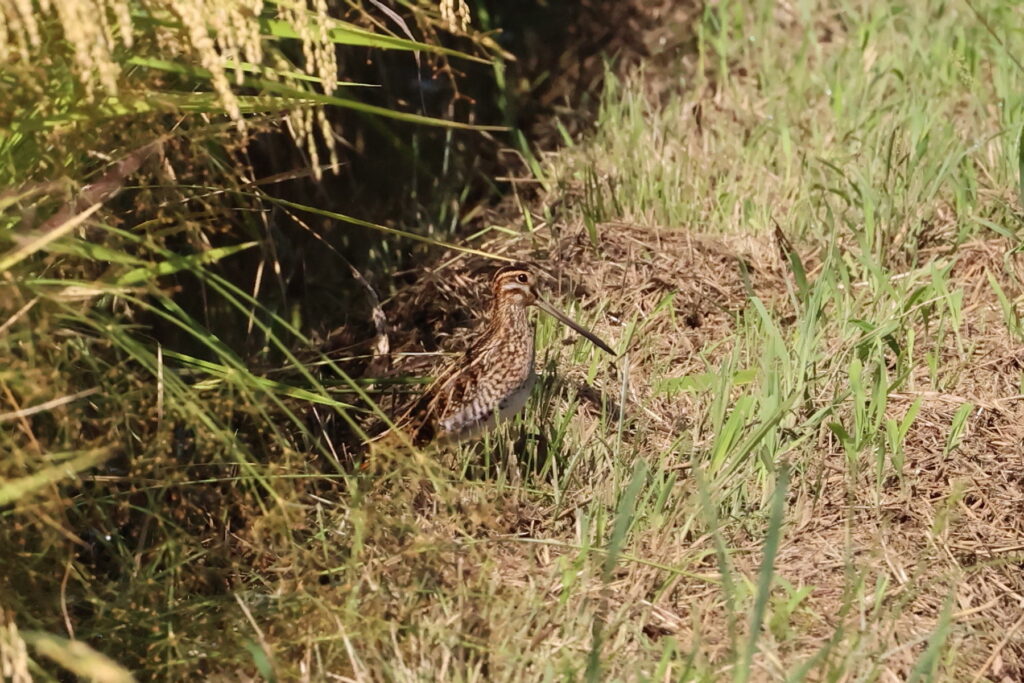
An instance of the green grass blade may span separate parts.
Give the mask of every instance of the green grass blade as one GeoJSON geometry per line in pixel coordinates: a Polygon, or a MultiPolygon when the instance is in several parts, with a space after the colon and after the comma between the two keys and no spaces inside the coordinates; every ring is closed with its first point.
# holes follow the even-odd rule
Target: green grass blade
{"type": "MultiPolygon", "coordinates": [[[[636,516],[636,503],[640,493],[647,480],[648,467],[645,461],[639,459],[634,466],[630,481],[617,506],[613,528],[607,546],[607,551],[602,567],[602,577],[606,584],[611,581],[613,572],[636,516]]],[[[589,653],[586,674],[586,681],[601,681],[602,620],[599,616],[592,625],[592,643],[589,653]]]]}
{"type": "Polygon", "coordinates": [[[1018,135],[1017,153],[1018,189],[1018,200],[1021,206],[1024,207],[1024,126],[1022,126],[1018,135]]]}
{"type": "Polygon", "coordinates": [[[781,538],[789,481],[789,468],[784,464],[777,469],[776,487],[773,494],[771,512],[762,552],[762,559],[754,605],[750,618],[748,641],[744,649],[742,661],[735,670],[734,680],[740,683],[744,683],[749,680],[752,670],[753,658],[761,632],[765,614],[770,597],[774,574],[774,564],[781,538]]]}
{"type": "Polygon", "coordinates": [[[361,227],[378,231],[387,234],[417,241],[434,246],[484,257],[490,259],[511,262],[511,258],[498,254],[435,239],[406,230],[402,230],[381,225],[335,212],[266,195],[263,195],[266,201],[283,206],[305,212],[323,216],[361,227]]]}
{"type": "Polygon", "coordinates": [[[639,460],[634,466],[630,481],[617,506],[615,520],[611,536],[608,543],[607,554],[601,570],[606,582],[610,579],[613,571],[635,518],[637,498],[647,480],[648,467],[645,461],[639,460]]]}
{"type": "Polygon", "coordinates": [[[136,268],[120,276],[115,282],[115,286],[127,286],[139,284],[160,277],[168,276],[183,270],[195,270],[203,266],[214,264],[223,259],[256,246],[258,242],[248,242],[235,245],[215,248],[196,254],[187,256],[172,256],[168,260],[149,266],[136,268]]]}
{"type": "MultiPolygon", "coordinates": [[[[489,64],[491,60],[439,45],[435,45],[372,32],[349,23],[338,20],[330,20],[328,28],[328,36],[331,41],[337,44],[377,48],[387,50],[421,51],[454,57],[483,64],[489,64]]],[[[260,19],[261,28],[264,34],[270,37],[281,39],[301,39],[299,31],[290,23],[279,19],[260,19]]],[[[311,26],[314,36],[320,28],[311,26]]]]}
{"type": "Polygon", "coordinates": [[[33,254],[45,248],[52,242],[69,233],[81,225],[103,205],[97,202],[85,210],[71,217],[63,223],[41,233],[37,233],[28,237],[21,246],[16,247],[0,257],[0,273],[4,272],[33,254]]]}
{"type": "Polygon", "coordinates": [[[47,459],[67,459],[59,464],[46,467],[30,475],[14,479],[0,481],[0,506],[14,502],[29,494],[42,488],[68,478],[72,478],[84,471],[100,464],[110,457],[111,453],[110,449],[103,448],[77,452],[47,455],[47,459]]]}
{"type": "Polygon", "coordinates": [[[939,616],[938,622],[928,640],[924,651],[917,660],[907,679],[907,683],[916,683],[920,681],[931,681],[935,678],[945,644],[951,632],[953,623],[953,611],[954,595],[948,594],[944,602],[942,611],[939,616]]]}
{"type": "Polygon", "coordinates": [[[962,439],[968,418],[975,407],[973,403],[969,402],[965,402],[958,408],[951,421],[950,429],[943,452],[943,457],[947,456],[958,447],[962,439]]]}

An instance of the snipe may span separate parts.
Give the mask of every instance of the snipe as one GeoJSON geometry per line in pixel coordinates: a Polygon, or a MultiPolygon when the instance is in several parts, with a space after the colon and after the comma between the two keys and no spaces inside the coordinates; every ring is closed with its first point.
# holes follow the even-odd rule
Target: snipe
{"type": "Polygon", "coordinates": [[[589,340],[604,351],[615,354],[608,345],[539,296],[534,272],[525,263],[500,268],[492,277],[491,288],[493,297],[482,332],[466,352],[437,377],[420,398],[397,423],[410,434],[417,445],[433,442],[445,443],[473,438],[495,426],[500,421],[512,417],[524,406],[536,378],[534,367],[534,329],[528,314],[528,307],[536,306],[589,340]]]}

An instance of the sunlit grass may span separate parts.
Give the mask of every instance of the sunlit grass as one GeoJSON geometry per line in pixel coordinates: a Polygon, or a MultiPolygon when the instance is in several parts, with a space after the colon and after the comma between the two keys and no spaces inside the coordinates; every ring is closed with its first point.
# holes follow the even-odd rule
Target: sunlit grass
{"type": "MultiPolygon", "coordinates": [[[[301,4],[269,3],[260,21],[248,21],[252,6],[228,3],[208,15],[194,13],[203,3],[140,4],[64,2],[43,11],[30,3],[5,11],[4,27],[19,35],[2,53],[5,100],[0,109],[0,323],[0,514],[5,555],[0,565],[0,652],[5,676],[28,671],[40,678],[69,675],[108,681],[142,678],[180,679],[245,669],[272,678],[277,663],[257,622],[280,574],[264,573],[276,563],[298,562],[317,587],[319,570],[337,564],[308,549],[310,508],[338,498],[358,506],[361,482],[352,472],[353,456],[337,435],[356,433],[376,405],[337,357],[328,358],[312,338],[313,323],[286,297],[278,225],[245,150],[259,134],[286,128],[307,151],[309,163],[270,182],[321,175],[317,153],[334,149],[324,107],[346,108],[390,121],[481,130],[476,126],[371,104],[365,90],[335,92],[338,73],[332,57],[339,46],[401,51],[424,65],[439,56],[486,63],[484,36],[465,36],[472,54],[435,45],[438,26],[462,35],[431,8],[415,9],[426,43],[328,17],[301,4]],[[101,17],[119,11],[118,25],[82,64],[76,40],[92,41],[101,17]],[[236,29],[259,43],[236,51],[236,29]],[[77,13],[94,9],[88,27],[75,26],[77,13]],[[225,69],[238,69],[239,81],[225,81],[225,69]],[[34,12],[11,24],[11,13],[34,12]]],[[[363,228],[416,239],[420,233],[353,218],[363,228]]]]}
{"type": "MultiPolygon", "coordinates": [[[[614,359],[543,318],[538,321],[538,389],[515,424],[443,457],[397,456],[363,473],[343,436],[361,430],[374,402],[344,364],[322,355],[273,278],[279,256],[269,256],[265,280],[237,282],[226,269],[237,252],[276,247],[255,210],[274,203],[240,179],[209,172],[178,179],[193,203],[173,220],[160,213],[138,231],[96,220],[30,241],[12,238],[20,215],[5,214],[2,258],[15,270],[2,296],[0,446],[6,455],[0,493],[6,547],[0,599],[29,641],[70,657],[67,644],[44,633],[73,636],[145,678],[254,675],[281,680],[878,680],[959,680],[1016,675],[1020,527],[997,511],[1013,509],[1013,439],[1021,439],[1023,377],[1013,355],[1022,340],[1018,136],[1024,120],[1024,73],[1012,58],[1024,49],[1024,15],[1009,2],[709,3],[692,27],[695,49],[676,64],[608,78],[594,134],[528,164],[550,190],[544,206],[522,205],[531,245],[556,253],[559,232],[586,231],[594,250],[565,264],[566,276],[585,280],[591,295],[561,303],[621,353],[614,359]],[[224,245],[202,198],[222,181],[251,237],[224,245]],[[727,259],[699,261],[711,235],[727,259]],[[552,212],[556,199],[568,204],[566,226],[552,212]],[[700,291],[697,314],[682,305],[700,291]]],[[[438,246],[440,240],[281,199],[277,207],[438,246]]],[[[0,146],[11,177],[27,147],[10,139],[0,146]]],[[[207,162],[222,173],[230,158],[213,149],[207,162]]]]}
{"type": "MultiPolygon", "coordinates": [[[[785,278],[771,302],[754,293],[705,361],[708,373],[683,373],[654,359],[638,372],[658,375],[653,389],[688,396],[693,443],[661,452],[627,448],[575,492],[583,499],[614,497],[635,462],[688,464],[687,476],[658,505],[658,509],[702,511],[694,518],[650,514],[641,501],[633,540],[678,538],[675,562],[714,549],[723,590],[711,604],[676,598],[661,602],[692,618],[688,645],[668,658],[673,675],[699,679],[896,677],[958,680],[981,667],[1010,622],[981,630],[948,604],[961,581],[979,581],[979,566],[931,554],[953,535],[972,533],[954,508],[965,482],[942,487],[906,460],[963,459],[995,447],[967,426],[978,419],[978,402],[1010,400],[1021,377],[1009,375],[1009,388],[975,385],[971,368],[999,350],[1009,353],[1021,339],[1002,287],[1010,281],[1020,303],[1019,261],[1012,251],[988,268],[998,270],[981,282],[963,280],[977,254],[960,246],[981,242],[1016,251],[1019,231],[1017,143],[1022,121],[1023,72],[1012,58],[1024,16],[1001,2],[977,6],[998,33],[994,37],[965,3],[940,3],[775,6],[720,3],[707,7],[697,29],[699,67],[610,80],[595,137],[551,159],[554,175],[582,189],[581,220],[597,238],[614,239],[618,219],[667,230],[727,236],[742,254],[745,236],[760,235],[770,255],[776,223],[796,247],[779,265],[785,278]],[[925,489],[937,498],[935,523],[908,546],[888,513],[895,500],[913,508],[925,489]],[[810,523],[817,515],[834,520],[831,549],[843,575],[803,586],[792,575],[826,577],[813,571],[828,529],[810,523]],[[780,544],[800,556],[776,560],[775,575],[756,574],[757,561],[780,544]],[[788,496],[781,524],[769,522],[769,510],[780,494],[788,496]],[[889,555],[889,567],[862,560],[863,553],[889,555]],[[898,632],[919,619],[903,644],[884,634],[898,632]],[[896,608],[884,607],[886,595],[903,595],[896,608]],[[920,432],[932,427],[941,431],[925,443],[920,432]],[[886,546],[889,535],[901,536],[900,549],[886,546]]],[[[651,667],[665,652],[631,632],[651,667]]],[[[608,651],[604,665],[614,672],[638,660],[608,651]]],[[[667,312],[661,312],[663,334],[688,334],[667,312]]],[[[649,595],[661,596],[674,577],[653,581],[649,595]]],[[[610,290],[607,306],[614,308],[625,296],[610,290]]],[[[690,265],[683,250],[679,254],[681,281],[690,265]]],[[[611,435],[616,425],[609,419],[601,433],[611,435]]],[[[644,574],[627,562],[626,576],[644,574]]]]}

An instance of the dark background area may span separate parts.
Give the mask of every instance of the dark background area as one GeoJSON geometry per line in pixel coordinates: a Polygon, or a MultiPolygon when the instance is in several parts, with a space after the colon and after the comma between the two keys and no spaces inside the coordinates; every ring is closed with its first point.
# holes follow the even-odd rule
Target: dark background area
{"type": "MultiPolygon", "coordinates": [[[[491,66],[456,59],[449,64],[403,52],[345,49],[338,56],[344,80],[382,84],[361,92],[371,104],[446,119],[510,127],[506,134],[451,130],[387,121],[334,107],[330,113],[342,164],[337,174],[327,173],[319,181],[306,177],[271,185],[267,191],[281,198],[448,241],[472,232],[483,222],[514,222],[515,215],[500,208],[510,183],[496,179],[524,175],[522,156],[514,151],[523,140],[533,151],[552,149],[562,142],[555,118],[574,138],[592,125],[607,65],[624,71],[645,55],[642,24],[655,20],[635,3],[612,0],[476,2],[473,22],[516,58],[504,63],[504,88],[491,66]],[[472,210],[475,218],[463,224],[461,217],[472,210]]],[[[305,227],[277,210],[271,219],[283,266],[284,296],[300,305],[311,328],[322,335],[343,326],[348,344],[366,334],[370,311],[350,304],[366,296],[338,254],[368,276],[382,298],[404,279],[395,277],[434,257],[437,249],[319,216],[301,215],[305,227]],[[338,253],[323,247],[320,237],[327,241],[338,253]]],[[[309,160],[283,133],[262,135],[248,151],[257,179],[308,167],[309,160]]],[[[454,39],[449,47],[469,49],[454,39]]],[[[253,272],[256,262],[240,266],[253,272]]]]}

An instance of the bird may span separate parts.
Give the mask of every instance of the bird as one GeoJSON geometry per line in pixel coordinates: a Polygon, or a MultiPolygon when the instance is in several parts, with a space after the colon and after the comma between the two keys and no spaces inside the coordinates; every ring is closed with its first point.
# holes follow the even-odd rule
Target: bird
{"type": "Polygon", "coordinates": [[[417,447],[430,443],[442,445],[466,441],[479,436],[518,413],[524,406],[536,380],[534,330],[527,311],[532,305],[555,318],[609,354],[617,355],[609,345],[543,299],[537,291],[537,276],[529,264],[517,263],[502,267],[493,274],[490,284],[492,298],[482,330],[466,352],[438,375],[414,404],[395,421],[396,427],[406,432],[417,447]]]}

